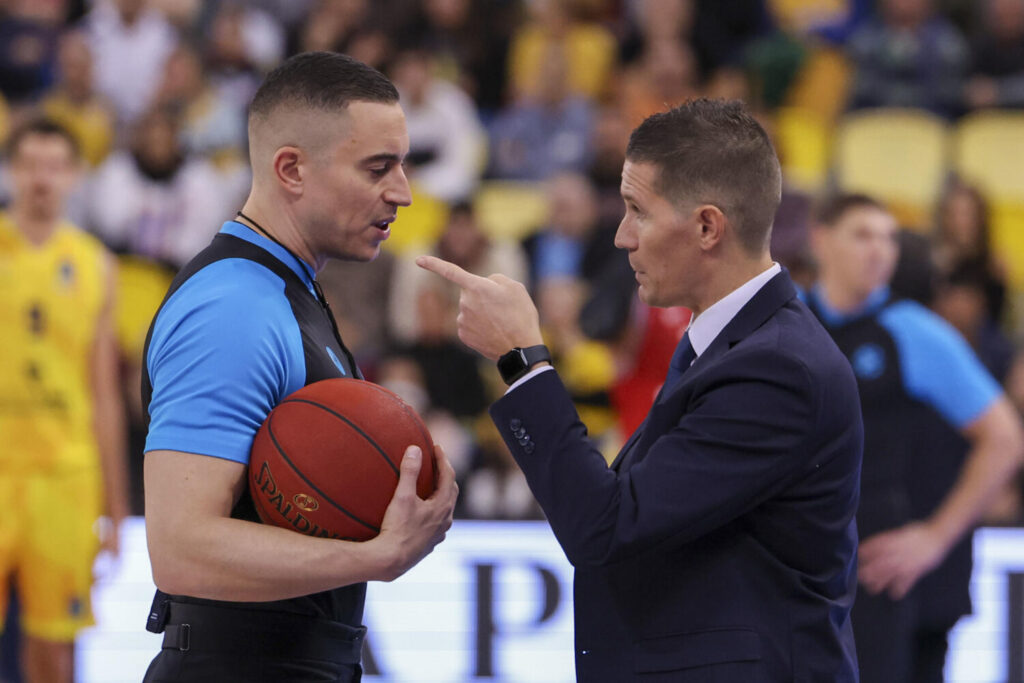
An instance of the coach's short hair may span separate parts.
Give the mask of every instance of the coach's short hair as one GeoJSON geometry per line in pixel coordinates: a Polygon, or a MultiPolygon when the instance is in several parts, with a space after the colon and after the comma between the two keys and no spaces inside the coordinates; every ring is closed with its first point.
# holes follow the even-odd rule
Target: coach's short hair
{"type": "Polygon", "coordinates": [[[889,211],[885,205],[878,200],[866,194],[860,193],[841,193],[826,199],[817,207],[814,213],[814,223],[819,226],[826,227],[834,227],[850,210],[865,208],[875,209],[885,212],[889,211]]]}
{"type": "Polygon", "coordinates": [[[330,52],[307,52],[290,57],[269,73],[255,94],[249,108],[249,121],[265,118],[279,108],[284,107],[335,112],[345,109],[353,101],[384,103],[396,103],[399,98],[398,91],[388,78],[375,69],[347,55],[330,52]]]}
{"type": "Polygon", "coordinates": [[[30,136],[59,137],[67,143],[71,151],[73,159],[77,161],[80,157],[80,143],[68,129],[53,119],[43,116],[28,119],[11,130],[4,146],[4,154],[9,159],[13,159],[18,152],[23,141],[30,136]]]}
{"type": "Polygon", "coordinates": [[[647,118],[631,135],[625,156],[629,161],[651,163],[657,166],[659,175],[655,190],[678,207],[684,203],[709,203],[719,207],[731,221],[741,244],[747,252],[757,254],[767,248],[776,211],[781,199],[781,172],[777,156],[766,132],[745,109],[741,102],[701,98],[647,118]]]}

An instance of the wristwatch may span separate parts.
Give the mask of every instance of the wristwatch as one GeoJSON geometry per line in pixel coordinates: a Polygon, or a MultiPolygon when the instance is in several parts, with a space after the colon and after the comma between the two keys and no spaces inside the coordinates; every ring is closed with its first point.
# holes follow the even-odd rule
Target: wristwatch
{"type": "Polygon", "coordinates": [[[535,364],[546,361],[551,362],[551,355],[546,345],[535,345],[523,348],[517,347],[500,357],[497,363],[498,369],[504,382],[508,385],[512,385],[516,381],[528,373],[535,364]]]}

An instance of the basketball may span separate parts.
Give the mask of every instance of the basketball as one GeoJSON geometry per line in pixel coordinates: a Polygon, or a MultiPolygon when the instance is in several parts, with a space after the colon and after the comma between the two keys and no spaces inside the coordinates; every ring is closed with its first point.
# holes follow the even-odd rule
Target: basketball
{"type": "Polygon", "coordinates": [[[354,541],[370,540],[379,533],[383,516],[398,484],[400,460],[409,445],[418,445],[424,453],[416,493],[426,500],[435,490],[437,477],[432,440],[419,415],[396,394],[368,381],[344,378],[319,381],[292,393],[271,411],[255,437],[250,457],[249,484],[256,511],[263,522],[314,536],[354,541]]]}

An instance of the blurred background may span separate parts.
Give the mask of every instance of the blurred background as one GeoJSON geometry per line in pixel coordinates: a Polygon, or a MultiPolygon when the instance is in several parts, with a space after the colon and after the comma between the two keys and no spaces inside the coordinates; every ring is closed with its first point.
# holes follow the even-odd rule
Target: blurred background
{"type": "MultiPolygon", "coordinates": [[[[538,304],[546,340],[590,434],[610,458],[643,418],[690,316],[684,309],[649,309],[636,298],[632,270],[611,242],[623,209],[617,190],[628,134],[644,117],[698,96],[741,98],[773,136],[785,176],[784,197],[774,226],[772,255],[805,285],[815,278],[806,238],[817,201],[837,191],[867,192],[884,201],[903,225],[901,264],[892,287],[938,311],[963,335],[1018,408],[1024,411],[1024,0],[0,0],[0,140],[19,123],[42,113],[69,128],[81,147],[85,171],[68,204],[67,216],[118,255],[116,326],[128,437],[130,511],[142,514],[140,364],[146,330],[171,278],[241,206],[248,189],[245,111],[264,74],[287,56],[312,49],[345,52],[386,72],[400,91],[412,143],[407,167],[415,202],[402,210],[380,257],[371,264],[330,263],[319,277],[365,376],[399,393],[416,407],[457,468],[461,490],[458,517],[476,520],[541,520],[540,511],[484,410],[504,389],[494,367],[465,348],[454,336],[458,291],[418,270],[411,258],[431,251],[479,275],[501,272],[527,283],[538,304]]],[[[1013,481],[993,505],[986,524],[1011,528],[1024,522],[1020,481],[1013,481]]],[[[15,681],[16,629],[8,628],[0,655],[0,680],[15,681]]],[[[122,542],[122,570],[145,547],[122,542]]],[[[6,166],[0,166],[0,204],[9,198],[6,166]]],[[[126,617],[142,629],[146,606],[126,617]]],[[[1010,552],[1024,543],[1010,534],[1010,552]]]]}

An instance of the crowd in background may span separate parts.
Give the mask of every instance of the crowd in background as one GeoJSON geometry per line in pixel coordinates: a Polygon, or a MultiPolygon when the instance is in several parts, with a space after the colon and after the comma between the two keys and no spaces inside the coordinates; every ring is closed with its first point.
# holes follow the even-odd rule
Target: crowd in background
{"type": "MultiPolygon", "coordinates": [[[[504,388],[493,366],[465,348],[454,335],[458,292],[416,268],[411,257],[429,250],[479,275],[500,272],[528,283],[538,305],[547,342],[592,436],[612,455],[645,414],[689,317],[688,311],[649,309],[636,299],[633,273],[612,239],[623,210],[617,190],[628,134],[644,117],[697,96],[742,98],[775,137],[787,180],[773,236],[773,255],[806,284],[814,277],[806,242],[815,203],[844,182],[830,153],[807,164],[807,143],[824,132],[826,141],[861,109],[901,108],[951,130],[981,110],[1024,108],[1024,0],[136,0],[0,0],[0,137],[17,122],[42,113],[65,125],[78,138],[88,169],[69,210],[70,218],[121,255],[118,323],[126,394],[134,428],[135,511],[141,512],[140,356],[146,329],[173,271],[186,263],[241,206],[248,188],[245,107],[265,73],[288,55],[311,50],[343,51],[384,71],[399,89],[412,145],[406,162],[415,204],[401,211],[382,256],[370,264],[330,263],[320,276],[343,333],[367,377],[403,395],[423,416],[459,471],[463,517],[536,518],[540,512],[484,410],[504,388]]],[[[933,204],[926,207],[893,206],[908,228],[895,290],[930,304],[963,334],[1011,398],[1024,410],[1020,254],[1000,248],[992,223],[992,200],[983,184],[943,168],[933,204]]],[[[1011,498],[1001,514],[1009,522],[1021,517],[1011,498]]]]}

